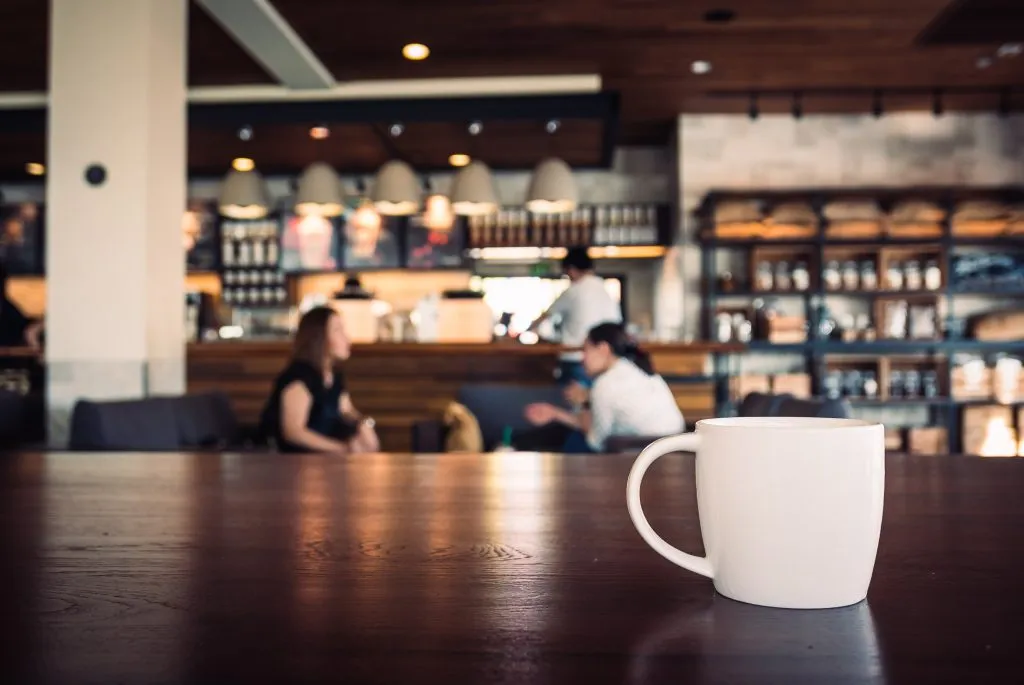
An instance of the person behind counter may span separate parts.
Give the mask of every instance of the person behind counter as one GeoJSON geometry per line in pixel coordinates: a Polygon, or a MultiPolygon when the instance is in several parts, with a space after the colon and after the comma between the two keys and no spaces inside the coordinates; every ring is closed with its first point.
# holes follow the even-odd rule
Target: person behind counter
{"type": "Polygon", "coordinates": [[[349,358],[350,345],[341,316],[330,307],[317,307],[306,313],[301,319],[296,332],[291,362],[275,381],[272,393],[261,415],[261,432],[274,441],[281,452],[363,453],[379,451],[379,442],[375,433],[373,420],[363,416],[356,410],[346,389],[340,363],[349,358]]]}
{"type": "Polygon", "coordinates": [[[584,408],[576,414],[547,403],[530,404],[526,409],[526,418],[536,426],[559,423],[571,429],[562,448],[563,452],[601,452],[610,436],[644,436],[657,437],[680,433],[685,429],[683,417],[670,389],[662,377],[655,374],[648,355],[640,350],[621,324],[605,323],[591,329],[583,345],[583,367],[588,376],[594,379],[587,403],[586,392],[575,383],[566,390],[567,398],[584,408]]]}
{"type": "MultiPolygon", "coordinates": [[[[578,348],[582,346],[589,332],[593,327],[603,323],[618,323],[622,321],[621,308],[608,293],[601,278],[594,273],[594,264],[585,247],[570,247],[562,262],[563,273],[567,276],[571,284],[527,330],[534,331],[546,320],[557,316],[561,321],[561,343],[568,348],[578,348]]],[[[577,349],[567,349],[560,354],[558,379],[563,386],[575,382],[587,387],[590,382],[583,368],[583,353],[577,349]]]]}
{"type": "Polygon", "coordinates": [[[35,321],[25,316],[22,312],[7,296],[7,286],[8,274],[5,266],[0,262],[0,347],[17,347],[26,346],[36,350],[40,349],[40,344],[43,325],[41,321],[35,321]]]}

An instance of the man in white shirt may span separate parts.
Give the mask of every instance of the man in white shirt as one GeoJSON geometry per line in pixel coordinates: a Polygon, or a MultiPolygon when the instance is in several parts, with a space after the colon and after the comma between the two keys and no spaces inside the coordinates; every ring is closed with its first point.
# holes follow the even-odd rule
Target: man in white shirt
{"type": "Polygon", "coordinates": [[[589,380],[583,370],[581,348],[590,330],[601,323],[622,323],[622,309],[608,293],[601,278],[594,273],[594,264],[585,247],[574,247],[569,249],[562,263],[563,272],[572,283],[528,329],[534,331],[541,323],[550,318],[560,319],[561,343],[567,349],[560,354],[559,383],[566,385],[574,381],[589,387],[589,380]]]}

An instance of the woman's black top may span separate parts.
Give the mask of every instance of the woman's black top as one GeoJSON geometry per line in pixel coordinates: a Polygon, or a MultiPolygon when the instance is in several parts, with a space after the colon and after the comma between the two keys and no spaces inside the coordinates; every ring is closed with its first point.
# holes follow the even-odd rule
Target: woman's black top
{"type": "Polygon", "coordinates": [[[334,371],[332,385],[326,386],[322,372],[305,362],[293,361],[275,380],[273,391],[261,415],[261,432],[276,443],[281,452],[307,452],[311,449],[290,442],[284,438],[281,420],[282,391],[294,382],[301,382],[313,398],[306,425],[310,429],[326,437],[338,440],[347,440],[355,435],[357,428],[355,423],[344,418],[340,411],[340,399],[345,390],[345,379],[339,370],[334,371]]]}

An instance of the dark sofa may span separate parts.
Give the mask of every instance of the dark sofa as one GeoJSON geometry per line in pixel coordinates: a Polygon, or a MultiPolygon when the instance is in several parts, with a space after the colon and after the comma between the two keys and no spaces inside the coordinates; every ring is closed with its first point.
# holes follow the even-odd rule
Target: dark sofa
{"type": "Polygon", "coordinates": [[[81,400],[75,406],[72,414],[69,446],[70,450],[135,451],[170,451],[186,449],[238,449],[251,443],[252,435],[245,432],[238,422],[227,396],[219,393],[210,393],[175,397],[154,397],[135,400],[100,402],[81,400]]]}

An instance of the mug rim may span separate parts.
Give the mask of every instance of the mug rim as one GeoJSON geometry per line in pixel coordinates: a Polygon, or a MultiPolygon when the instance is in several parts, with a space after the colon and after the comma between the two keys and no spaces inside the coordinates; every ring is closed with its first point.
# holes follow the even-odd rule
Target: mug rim
{"type": "Polygon", "coordinates": [[[697,429],[704,427],[717,429],[721,428],[771,430],[838,430],[875,427],[882,427],[882,422],[845,418],[805,417],[740,417],[719,417],[699,420],[696,424],[697,429]]]}

